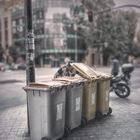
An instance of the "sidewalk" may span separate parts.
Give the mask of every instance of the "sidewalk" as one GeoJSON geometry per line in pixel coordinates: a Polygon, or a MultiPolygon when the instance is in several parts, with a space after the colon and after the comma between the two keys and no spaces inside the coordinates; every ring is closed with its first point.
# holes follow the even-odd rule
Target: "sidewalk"
{"type": "MultiPolygon", "coordinates": [[[[90,122],[86,127],[82,128],[78,128],[72,132],[72,134],[68,137],[63,140],[140,140],[140,132],[139,134],[140,126],[140,102],[139,104],[140,98],[140,89],[139,82],[140,84],[140,79],[139,77],[140,73],[139,69],[137,70],[136,70],[132,79],[132,91],[130,96],[126,99],[122,99],[118,98],[113,92],[110,96],[110,106],[112,107],[113,111],[112,115],[105,118],[99,121],[95,120],[90,122]]],[[[29,140],[29,137],[26,136],[27,128],[26,103],[18,106],[0,110],[0,140],[29,140]]],[[[100,68],[101,71],[105,71],[107,72],[110,70],[107,68],[100,68]]]]}

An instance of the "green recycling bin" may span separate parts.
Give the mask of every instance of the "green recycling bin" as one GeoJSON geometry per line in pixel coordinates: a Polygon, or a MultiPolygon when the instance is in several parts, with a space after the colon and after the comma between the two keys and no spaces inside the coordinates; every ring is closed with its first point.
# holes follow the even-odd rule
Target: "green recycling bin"
{"type": "Polygon", "coordinates": [[[27,93],[29,115],[30,133],[31,140],[55,140],[63,136],[64,135],[65,117],[65,110],[66,90],[66,85],[63,81],[63,83],[56,81],[50,81],[46,82],[43,82],[33,83],[28,86],[24,87],[24,89],[27,93]]]}

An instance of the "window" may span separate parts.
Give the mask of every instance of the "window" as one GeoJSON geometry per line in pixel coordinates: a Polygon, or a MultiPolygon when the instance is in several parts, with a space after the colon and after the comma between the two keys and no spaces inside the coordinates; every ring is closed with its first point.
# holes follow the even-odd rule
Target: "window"
{"type": "Polygon", "coordinates": [[[21,17],[19,20],[19,24],[22,25],[23,23],[23,19],[21,17]]]}
{"type": "Polygon", "coordinates": [[[13,21],[12,24],[14,28],[16,25],[16,21],[13,21]]]}
{"type": "Polygon", "coordinates": [[[36,18],[37,20],[35,13],[33,16],[33,20],[36,21],[36,18]]]}
{"type": "Polygon", "coordinates": [[[8,30],[5,30],[5,40],[7,43],[8,39],[8,30]]]}
{"type": "Polygon", "coordinates": [[[13,28],[13,34],[17,33],[16,32],[16,28],[13,28]]]}
{"type": "Polygon", "coordinates": [[[8,18],[6,16],[4,19],[5,28],[8,28],[8,18]]]}
{"type": "Polygon", "coordinates": [[[35,24],[34,29],[35,34],[38,35],[44,34],[44,24],[42,24],[38,23],[40,24],[35,24]]]}
{"type": "Polygon", "coordinates": [[[43,11],[40,11],[39,14],[39,18],[42,19],[43,19],[43,11]]]}
{"type": "Polygon", "coordinates": [[[63,21],[62,20],[62,14],[56,13],[57,14],[53,14],[53,22],[56,23],[63,21]]]}

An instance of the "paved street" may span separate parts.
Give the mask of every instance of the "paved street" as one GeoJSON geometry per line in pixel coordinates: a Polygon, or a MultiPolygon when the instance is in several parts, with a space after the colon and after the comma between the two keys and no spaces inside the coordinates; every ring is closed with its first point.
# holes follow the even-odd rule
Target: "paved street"
{"type": "MultiPolygon", "coordinates": [[[[99,121],[95,120],[89,123],[86,127],[82,128],[78,128],[72,132],[72,134],[64,140],[140,140],[140,98],[140,70],[139,68],[136,68],[132,76],[131,85],[131,95],[126,99],[121,99],[112,93],[110,96],[110,106],[112,107],[113,111],[112,115],[105,118],[99,121]]],[[[0,140],[30,140],[26,135],[27,129],[26,102],[26,98],[25,93],[22,89],[23,86],[25,86],[25,71],[17,71],[13,72],[0,72],[0,78],[1,76],[0,83],[0,140]]],[[[56,69],[50,70],[52,69],[36,69],[37,80],[46,80],[51,78],[54,73],[55,73],[56,69]]],[[[108,68],[98,68],[102,71],[108,72],[111,70],[108,68]]]]}

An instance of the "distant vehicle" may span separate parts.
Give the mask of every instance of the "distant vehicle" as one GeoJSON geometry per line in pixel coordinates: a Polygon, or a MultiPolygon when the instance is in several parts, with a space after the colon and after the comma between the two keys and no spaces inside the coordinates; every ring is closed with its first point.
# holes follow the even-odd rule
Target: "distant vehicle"
{"type": "Polygon", "coordinates": [[[0,71],[2,71],[5,64],[4,63],[0,63],[0,71]]]}
{"type": "Polygon", "coordinates": [[[18,70],[26,70],[26,66],[27,67],[25,63],[20,63],[22,64],[18,64],[17,67],[18,70]]]}
{"type": "Polygon", "coordinates": [[[4,63],[0,63],[0,71],[4,71],[11,70],[9,65],[4,63]]]}

